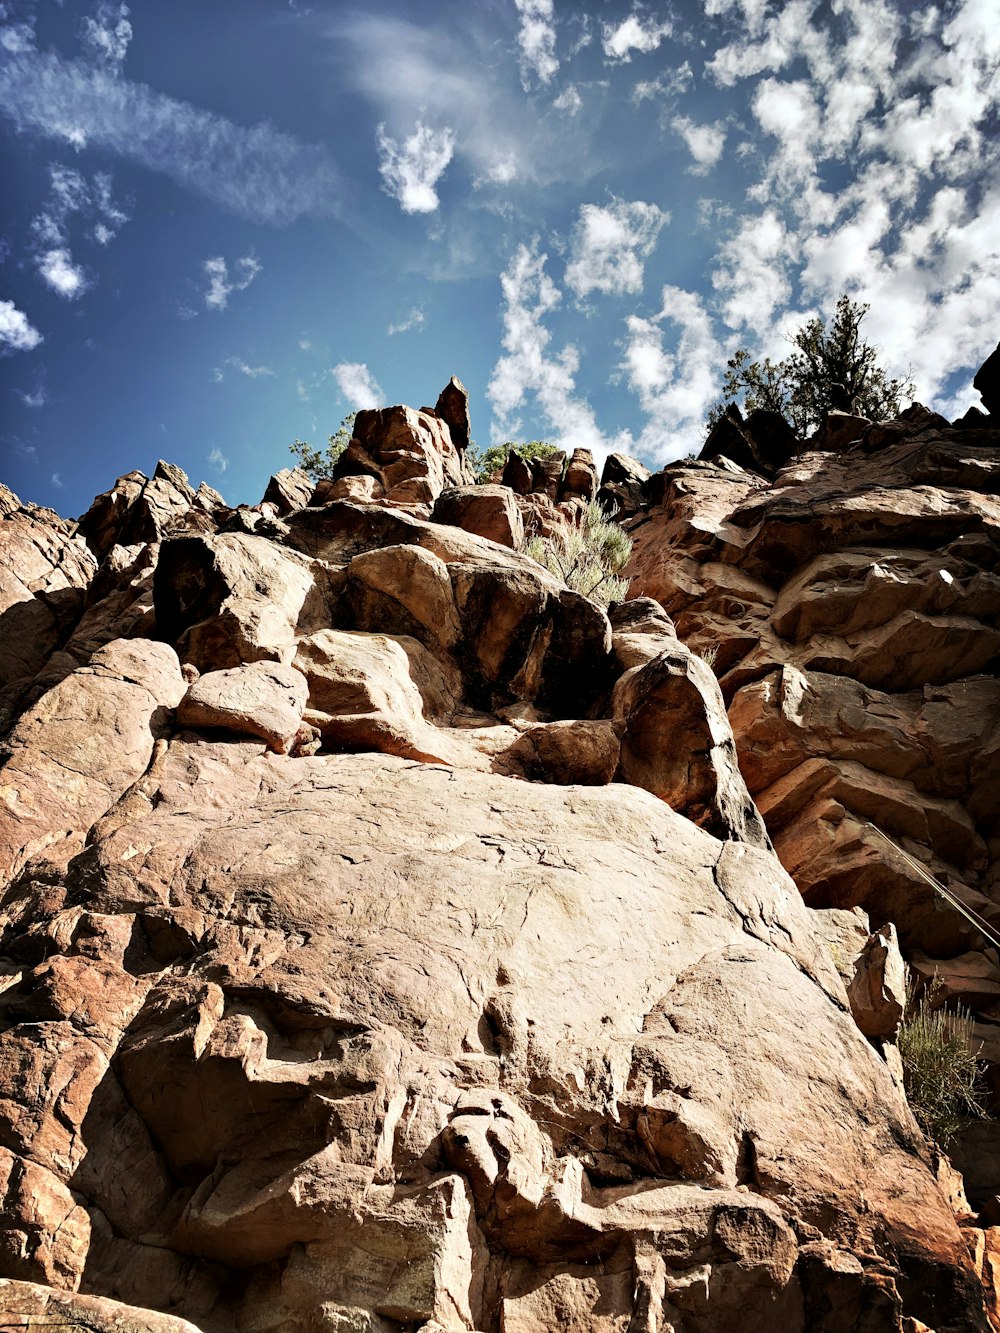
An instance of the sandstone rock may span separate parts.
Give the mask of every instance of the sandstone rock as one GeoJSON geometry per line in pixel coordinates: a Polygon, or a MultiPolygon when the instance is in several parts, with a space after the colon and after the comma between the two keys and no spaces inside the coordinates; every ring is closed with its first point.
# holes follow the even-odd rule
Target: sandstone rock
{"type": "Polygon", "coordinates": [[[316,487],[307,473],[297,467],[293,469],[283,469],[270,477],[262,502],[273,504],[278,514],[283,516],[308,504],[316,487]]]}
{"type": "Polygon", "coordinates": [[[9,876],[30,857],[45,849],[51,859],[65,858],[78,850],[88,829],[145,770],[152,756],[154,740],[165,724],[165,710],[176,707],[185,691],[176,655],[167,645],[140,640],[119,640],[98,651],[88,667],[80,667],[48,692],[20,718],[8,737],[6,758],[0,771],[0,872],[9,876]]]}
{"type": "MultiPolygon", "coordinates": [[[[372,750],[435,763],[448,751],[447,741],[424,722],[422,694],[411,678],[410,657],[399,641],[380,635],[321,630],[299,641],[294,661],[296,670],[308,680],[308,721],[319,728],[326,744],[353,750],[372,750]]],[[[414,641],[410,652],[423,651],[414,641]]]]}
{"type": "Polygon", "coordinates": [[[533,459],[531,463],[532,479],[531,490],[542,493],[554,502],[560,498],[566,461],[566,454],[558,450],[554,455],[533,459]]]}
{"type": "Polygon", "coordinates": [[[202,670],[224,669],[257,660],[288,661],[294,653],[295,636],[336,620],[335,605],[344,583],[343,576],[262,536],[228,533],[217,536],[178,537],[163,544],[153,583],[158,629],[165,638],[177,644],[180,655],[202,670]]]}
{"type": "Polygon", "coordinates": [[[773,476],[799,448],[794,433],[779,413],[758,409],[751,412],[745,421],[736,404],[730,404],[713,427],[698,457],[704,461],[727,459],[744,469],[766,476],[773,476]]]}
{"type": "Polygon", "coordinates": [[[40,1327],[85,1328],[93,1333],[132,1333],[139,1328],[144,1333],[201,1333],[198,1328],[186,1320],[147,1309],[139,1309],[97,1296],[54,1291],[49,1287],[26,1281],[14,1281],[0,1278],[0,1311],[5,1319],[12,1321],[11,1327],[40,1327]]]}
{"type": "Polygon", "coordinates": [[[825,414],[823,421],[818,429],[808,442],[808,449],[836,453],[842,451],[858,440],[866,429],[872,424],[869,419],[847,411],[831,410],[825,414]]]}
{"type": "Polygon", "coordinates": [[[619,780],[643,787],[720,837],[739,839],[760,847],[771,847],[764,826],[740,775],[723,702],[716,681],[707,665],[678,643],[644,665],[631,668],[616,682],[612,705],[614,718],[623,726],[619,780]]]}
{"type": "Polygon", "coordinates": [[[160,460],[157,465],[152,478],[148,479],[140,472],[133,472],[119,479],[111,491],[97,497],[79,522],[79,530],[99,559],[115,544],[127,545],[158,540],[183,521],[196,497],[183,470],[160,460]]]}
{"type": "Polygon", "coordinates": [[[83,612],[85,593],[96,573],[97,564],[86,545],[72,534],[72,526],[51,512],[29,505],[25,507],[7,487],[0,487],[0,689],[38,674],[83,612]]]}
{"type": "Polygon", "coordinates": [[[443,491],[436,501],[432,514],[434,521],[455,526],[518,551],[524,542],[524,524],[511,490],[507,486],[487,485],[451,488],[443,491]]]}
{"type": "Polygon", "coordinates": [[[895,927],[890,923],[869,936],[856,965],[855,974],[848,988],[848,996],[852,1013],[861,1031],[869,1038],[893,1039],[905,1012],[907,1000],[905,967],[900,952],[895,927]]]}
{"type": "Polygon", "coordinates": [[[997,348],[993,351],[977,372],[972,384],[979,392],[987,412],[994,417],[1000,416],[1000,343],[997,348]]]}
{"type": "Polygon", "coordinates": [[[428,646],[450,651],[457,644],[461,628],[448,566],[439,556],[418,546],[390,545],[355,556],[348,566],[348,598],[359,629],[372,632],[386,632],[416,637],[428,646]]]}
{"type": "Polygon", "coordinates": [[[598,479],[591,451],[577,447],[573,452],[567,464],[560,497],[565,499],[571,496],[578,496],[589,502],[594,498],[598,489],[598,479]]]}
{"type": "Polygon", "coordinates": [[[304,676],[294,668],[274,663],[255,662],[227,670],[206,673],[191,685],[178,705],[177,720],[180,725],[197,728],[221,728],[261,737],[276,753],[289,753],[301,725],[308,694],[308,686],[304,676]]]}
{"type": "Polygon", "coordinates": [[[620,742],[616,727],[611,721],[564,721],[533,726],[526,733],[516,748],[529,772],[541,777],[544,781],[562,784],[603,785],[612,781],[618,768],[620,755],[620,742]]]}
{"type": "Polygon", "coordinates": [[[436,415],[401,406],[359,411],[354,422],[354,438],[335,468],[335,477],[345,477],[360,470],[371,472],[383,486],[386,502],[393,504],[431,505],[445,487],[462,485],[465,480],[459,448],[454,442],[448,425],[436,415]]]}
{"type": "Polygon", "coordinates": [[[457,377],[452,376],[438,398],[435,408],[436,413],[448,426],[452,441],[461,454],[468,448],[471,436],[471,425],[468,396],[465,387],[457,377]]]}
{"type": "Polygon", "coordinates": [[[531,492],[533,483],[533,475],[531,463],[527,460],[523,459],[516,449],[511,449],[508,453],[502,475],[502,484],[514,491],[515,494],[527,496],[531,492]]]}
{"type": "MultiPolygon", "coordinates": [[[[134,820],[93,841],[65,883],[87,882],[90,913],[158,924],[156,970],[143,966],[147,997],[120,1039],[115,1060],[131,1103],[161,1147],[178,1195],[141,1236],[148,1253],[182,1252],[193,1266],[186,1287],[174,1269],[139,1264],[132,1304],[200,1315],[198,1327],[238,1327],[252,1315],[258,1329],[365,1327],[432,1320],[441,1329],[579,1317],[582,1328],[623,1327],[643,1310],[675,1323],[700,1309],[721,1330],[765,1329],[774,1313],[800,1333],[831,1282],[790,1223],[864,1252],[867,1266],[840,1269],[844,1299],[862,1300],[866,1272],[881,1273],[895,1310],[968,1329],[983,1327],[961,1238],[922,1154],[921,1141],[887,1070],[847,1018],[841,981],[813,942],[809,914],[768,853],[715,840],[635,788],[538,786],[373,755],[278,758],[238,744],[173,741],[158,779],[158,799],[134,820]],[[260,874],[280,849],[280,873],[260,874]]],[[[113,1174],[113,1147],[91,1133],[85,1141],[91,1182],[113,1174]]],[[[54,1164],[74,1141],[55,1114],[40,1124],[54,1164]]],[[[86,1122],[88,1082],[77,1077],[61,1119],[86,1122]]],[[[30,1037],[36,1082],[61,1083],[43,1072],[59,1046],[30,1037]]],[[[16,1017],[33,1031],[29,993],[16,1017]]],[[[52,920],[49,958],[65,935],[52,920]]],[[[138,1234],[120,1218],[122,1245],[138,1234]]]]}

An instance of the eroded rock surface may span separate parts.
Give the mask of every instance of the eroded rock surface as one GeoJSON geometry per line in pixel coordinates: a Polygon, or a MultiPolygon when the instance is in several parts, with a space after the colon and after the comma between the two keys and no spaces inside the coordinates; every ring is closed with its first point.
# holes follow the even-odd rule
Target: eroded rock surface
{"type": "MultiPolygon", "coordinates": [[[[604,612],[511,547],[440,520],[473,511],[434,505],[465,487],[460,384],[431,412],[397,408],[361,415],[332,499],[279,474],[260,506],[204,505],[164,467],[152,483],[125,477],[93,510],[87,528],[102,565],[81,565],[91,604],[45,651],[7,737],[0,783],[4,886],[0,903],[0,1309],[95,1327],[214,1333],[514,1333],[772,1333],[906,1333],[986,1330],[981,1276],[993,1270],[987,1240],[971,1255],[900,1086],[892,1047],[899,976],[892,932],[845,913],[822,929],[773,852],[750,790],[759,791],[776,838],[800,780],[819,803],[863,787],[858,753],[799,755],[802,708],[776,734],[764,699],[753,715],[768,737],[742,778],[721,691],[698,647],[743,598],[755,630],[773,613],[784,546],[768,537],[765,482],[705,461],[676,476],[638,533],[666,529],[663,551],[637,540],[637,600],[604,612]]],[[[932,724],[897,742],[891,712],[873,744],[904,756],[884,779],[923,794],[908,816],[964,866],[982,860],[975,710],[965,707],[961,743],[945,746],[932,724]],[[925,770],[941,761],[952,787],[932,796],[925,770]]],[[[731,698],[783,671],[849,679],[799,658],[760,665],[772,640],[727,651],[722,686],[731,698]]],[[[584,504],[597,485],[587,458],[540,470],[532,510],[584,504]]],[[[649,498],[652,480],[617,462],[623,508],[649,498]]],[[[963,964],[953,984],[978,987],[985,1016],[990,978],[963,964]]],[[[983,507],[970,528],[979,543],[994,520],[983,507]]],[[[827,494],[816,513],[854,512],[827,494]]],[[[979,609],[991,586],[981,581],[967,593],[979,609]]]]}

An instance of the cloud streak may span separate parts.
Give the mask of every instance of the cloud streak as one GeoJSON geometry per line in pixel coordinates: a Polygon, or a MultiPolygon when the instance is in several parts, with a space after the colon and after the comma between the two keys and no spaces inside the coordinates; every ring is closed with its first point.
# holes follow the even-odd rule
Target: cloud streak
{"type": "Polygon", "coordinates": [[[236,261],[235,266],[238,276],[230,276],[226,260],[220,256],[205,259],[203,269],[209,280],[209,285],[204,297],[206,307],[212,310],[225,310],[232,292],[245,290],[262,270],[262,266],[253,253],[249,253],[236,261]]]}
{"type": "Polygon", "coordinates": [[[337,167],[323,148],[307,144],[265,123],[248,127],[121,77],[114,70],[31,49],[14,52],[0,67],[0,105],[18,130],[78,145],[90,144],[169,178],[186,189],[241,216],[264,223],[285,225],[303,216],[330,217],[340,214],[344,185],[337,167]]]}

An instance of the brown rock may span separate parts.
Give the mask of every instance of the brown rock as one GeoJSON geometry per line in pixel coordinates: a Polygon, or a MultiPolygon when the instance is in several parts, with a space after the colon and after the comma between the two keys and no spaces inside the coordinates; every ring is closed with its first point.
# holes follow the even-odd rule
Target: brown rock
{"type": "Polygon", "coordinates": [[[50,859],[65,858],[80,848],[85,832],[147,768],[165,710],[176,707],[185,691],[176,654],[167,645],[141,640],[118,640],[97,652],[89,666],[78,668],[43,696],[40,701],[20,718],[7,740],[7,757],[0,771],[0,871],[9,876],[29,858],[45,848],[50,859]]]}
{"type": "Polygon", "coordinates": [[[86,545],[72,534],[72,526],[51,512],[32,505],[24,506],[9,489],[0,486],[0,689],[38,674],[83,612],[85,593],[96,573],[97,564],[86,545]]]}
{"type": "Polygon", "coordinates": [[[471,425],[468,394],[462,382],[453,375],[438,397],[435,409],[436,413],[447,424],[455,447],[462,453],[468,448],[471,436],[471,425]]]}
{"type": "Polygon", "coordinates": [[[158,541],[171,530],[182,525],[195,499],[195,494],[183,470],[160,460],[150,480],[140,472],[133,472],[119,479],[111,491],[97,497],[79,522],[79,531],[100,560],[114,544],[126,545],[158,541]]]}
{"type": "Polygon", "coordinates": [[[179,725],[197,728],[222,728],[262,738],[276,753],[289,753],[301,725],[308,694],[308,686],[304,676],[294,668],[274,663],[254,662],[227,670],[207,673],[191,684],[178,706],[177,718],[179,725]]]}
{"type": "Polygon", "coordinates": [[[431,505],[445,487],[463,485],[464,479],[461,455],[446,422],[436,415],[402,406],[359,411],[354,422],[354,439],[336,467],[335,476],[347,476],[363,467],[377,477],[384,489],[386,502],[393,504],[431,505]]]}
{"type": "Polygon", "coordinates": [[[979,392],[987,412],[992,416],[1000,416],[1000,343],[997,348],[993,351],[977,372],[972,384],[979,392]]]}
{"type": "MultiPolygon", "coordinates": [[[[308,721],[319,728],[326,744],[353,750],[373,750],[428,762],[439,762],[448,751],[447,741],[424,722],[422,696],[411,676],[410,655],[398,641],[379,635],[323,630],[301,640],[295,654],[295,668],[308,680],[308,721]]],[[[410,648],[411,654],[424,651],[415,641],[410,648]]]]}
{"type": "Polygon", "coordinates": [[[273,504],[278,514],[283,516],[305,506],[309,503],[315,489],[314,481],[300,468],[283,469],[270,477],[262,502],[273,504]]]}
{"type": "Polygon", "coordinates": [[[818,429],[808,442],[807,447],[812,450],[837,453],[842,451],[858,440],[866,429],[872,424],[869,419],[847,411],[831,410],[825,414],[823,421],[818,429]]]}
{"type": "Polygon", "coordinates": [[[764,826],[740,775],[723,702],[715,679],[707,665],[677,642],[644,665],[631,668],[616,682],[612,705],[614,718],[623,726],[619,780],[643,787],[720,837],[739,839],[761,847],[771,847],[764,826]]]}
{"type": "Polygon", "coordinates": [[[451,488],[443,491],[436,501],[432,514],[433,521],[458,527],[514,550],[520,550],[524,541],[524,525],[510,487],[496,485],[479,485],[451,488]]]}
{"type": "Polygon", "coordinates": [[[594,499],[598,489],[598,478],[591,451],[577,447],[573,452],[567,465],[562,487],[561,498],[578,496],[587,501],[594,499]]]}

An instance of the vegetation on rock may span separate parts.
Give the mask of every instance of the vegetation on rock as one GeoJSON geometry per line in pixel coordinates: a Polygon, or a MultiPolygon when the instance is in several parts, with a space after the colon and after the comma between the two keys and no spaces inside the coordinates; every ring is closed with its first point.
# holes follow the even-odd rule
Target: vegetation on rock
{"type": "Polygon", "coordinates": [[[982,1073],[976,1055],[971,1014],[960,1006],[953,1013],[935,1005],[937,987],[932,985],[915,1003],[911,1002],[910,1010],[899,1028],[898,1046],[903,1066],[905,1091],[913,1113],[924,1132],[942,1148],[946,1148],[957,1132],[971,1119],[986,1115],[980,1100],[982,1093],[982,1073]]]}
{"type": "Polygon", "coordinates": [[[507,441],[501,444],[493,444],[481,452],[473,442],[466,455],[473,468],[476,482],[480,484],[486,484],[502,473],[509,455],[514,449],[525,462],[550,457],[560,452],[557,447],[544,441],[534,440],[522,442],[507,441]]]}
{"type": "MultiPolygon", "coordinates": [[[[801,438],[813,433],[830,409],[849,410],[873,420],[895,417],[902,409],[904,400],[915,391],[911,379],[891,378],[878,361],[879,350],[860,335],[860,326],[870,306],[841,295],[829,328],[819,316],[807,321],[789,339],[794,351],[782,361],[751,361],[749,351],[740,348],[728,362],[722,393],[728,402],[744,394],[743,407],[748,412],[758,409],[776,411],[786,418],[801,438]]],[[[718,405],[709,416],[709,428],[723,413],[724,405],[718,405]]]]}
{"type": "Polygon", "coordinates": [[[337,462],[349,443],[352,436],[352,429],[357,413],[353,412],[344,417],[337,432],[328,436],[328,444],[325,450],[316,449],[308,442],[296,438],[289,450],[297,458],[297,466],[307,473],[314,482],[331,477],[337,462]]]}
{"type": "Polygon", "coordinates": [[[554,537],[531,536],[525,546],[525,553],[563,581],[571,590],[579,592],[603,607],[624,599],[628,590],[629,580],[619,575],[631,556],[632,540],[618,525],[611,521],[598,502],[588,503],[580,528],[568,528],[554,537]]]}

